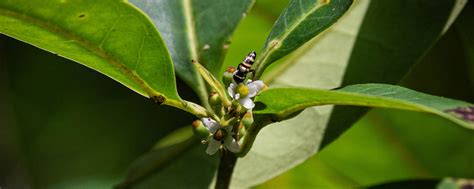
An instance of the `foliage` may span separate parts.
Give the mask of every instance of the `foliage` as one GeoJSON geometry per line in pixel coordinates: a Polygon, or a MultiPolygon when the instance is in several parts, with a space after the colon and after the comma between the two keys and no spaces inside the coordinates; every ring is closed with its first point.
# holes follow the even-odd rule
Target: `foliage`
{"type": "Polygon", "coordinates": [[[472,26],[473,4],[462,0],[431,1],[427,0],[386,1],[318,0],[292,0],[285,2],[241,0],[213,1],[133,0],[129,2],[115,0],[93,1],[59,0],[45,2],[37,0],[9,0],[0,2],[0,33],[57,55],[47,54],[6,37],[0,39],[5,46],[0,47],[1,72],[0,98],[6,102],[0,109],[2,130],[0,152],[7,155],[2,160],[18,166],[7,165],[0,173],[14,179],[0,179],[0,186],[47,188],[140,188],[161,187],[165,188],[210,187],[251,187],[269,180],[300,164],[297,168],[258,188],[273,187],[284,181],[287,187],[322,186],[331,188],[404,186],[422,184],[436,185],[437,180],[445,177],[474,178],[471,169],[474,156],[470,150],[474,126],[474,108],[472,96],[459,94],[473,94],[472,69],[474,64],[472,26]],[[257,57],[247,78],[265,81],[269,85],[254,90],[247,80],[232,90],[221,80],[228,65],[235,66],[251,50],[258,50],[257,57]],[[213,139],[224,144],[217,155],[208,155],[205,148],[193,134],[198,124],[189,125],[193,119],[203,120],[209,146],[213,139]],[[464,69],[454,70],[455,77],[437,81],[445,75],[444,69],[437,70],[431,65],[452,60],[463,63],[464,69]],[[259,93],[250,102],[228,94],[228,90],[245,97],[245,90],[259,93]],[[227,147],[227,139],[240,141],[240,151],[234,154],[227,147]],[[433,53],[446,46],[454,47],[459,56],[450,58],[451,52],[433,53]],[[204,119],[215,119],[219,125],[217,131],[208,133],[210,127],[204,119]],[[61,64],[73,61],[99,72],[94,74],[72,64],[61,64]],[[368,109],[346,106],[381,107],[387,110],[375,110],[364,116],[368,109]],[[101,73],[139,94],[135,94],[104,78],[101,73]],[[419,84],[416,80],[427,77],[437,82],[419,84]],[[453,89],[441,83],[467,83],[453,89]],[[456,154],[448,154],[450,149],[460,144],[456,154]],[[229,135],[225,141],[218,138],[219,132],[229,135]],[[253,110],[244,104],[255,102],[253,110]],[[425,136],[427,140],[419,140],[420,133],[425,136]],[[450,165],[437,167],[440,162],[450,165]],[[301,163],[316,154],[309,162],[301,163]],[[437,159],[444,154],[447,159],[437,159]],[[218,98],[207,98],[211,94],[218,98]],[[157,107],[151,101],[163,106],[157,107]]]}

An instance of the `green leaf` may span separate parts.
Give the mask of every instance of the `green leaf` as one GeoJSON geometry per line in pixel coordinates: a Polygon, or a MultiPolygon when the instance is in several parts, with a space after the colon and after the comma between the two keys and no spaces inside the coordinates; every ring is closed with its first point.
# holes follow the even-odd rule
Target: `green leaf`
{"type": "Polygon", "coordinates": [[[471,168],[474,155],[472,150],[474,131],[455,126],[456,124],[440,117],[418,112],[389,110],[385,109],[374,109],[365,116],[337,140],[328,146],[317,155],[309,159],[303,164],[265,184],[268,187],[276,184],[284,188],[298,188],[298,186],[305,186],[311,188],[357,188],[410,179],[429,179],[449,177],[472,178],[474,173],[471,168]]]}
{"type": "MultiPolygon", "coordinates": [[[[0,59],[1,69],[0,93],[10,94],[10,99],[0,98],[2,109],[9,107],[2,102],[7,102],[12,105],[13,110],[9,115],[1,111],[1,133],[0,144],[7,142],[9,137],[17,137],[12,141],[19,149],[1,148],[2,159],[16,153],[21,154],[12,163],[11,167],[3,167],[0,171],[2,175],[15,175],[5,179],[21,184],[16,186],[22,188],[30,183],[30,188],[110,188],[115,184],[119,182],[129,164],[140,155],[148,151],[156,141],[178,127],[189,123],[194,119],[192,115],[167,106],[158,107],[147,99],[137,95],[128,89],[104,76],[73,62],[5,36],[0,36],[1,44],[0,59]],[[4,137],[4,129],[8,131],[16,131],[17,136],[11,135],[4,137]],[[4,120],[14,120],[10,124],[4,120]],[[180,119],[168,119],[172,117],[180,119]]],[[[183,92],[192,92],[188,90],[183,92]]]]}
{"type": "MultiPolygon", "coordinates": [[[[352,51],[341,85],[343,86],[362,83],[377,83],[398,84],[409,71],[411,67],[422,60],[425,55],[450,26],[464,6],[467,1],[461,0],[454,1],[450,0],[433,1],[429,0],[406,0],[402,1],[371,1],[352,51]]],[[[364,108],[344,107],[336,107],[333,111],[322,144],[324,146],[330,143],[346,130],[363,115],[368,111],[364,108]],[[338,117],[344,117],[347,119],[338,119],[338,117]]]]}
{"type": "Polygon", "coordinates": [[[220,81],[216,79],[213,75],[200,64],[197,62],[192,61],[195,67],[204,80],[208,81],[207,82],[211,87],[219,96],[219,97],[222,101],[222,102],[225,107],[229,107],[231,104],[230,100],[228,98],[226,90],[220,81]]]}
{"type": "Polygon", "coordinates": [[[474,129],[474,121],[472,109],[474,109],[474,105],[466,102],[433,96],[408,89],[402,87],[384,84],[360,84],[348,86],[337,90],[327,90],[294,88],[289,88],[271,89],[264,91],[257,96],[256,100],[257,106],[254,110],[255,115],[263,115],[274,121],[281,121],[298,112],[308,107],[334,104],[339,105],[361,106],[390,108],[431,113],[443,117],[469,129],[474,129]]]}
{"type": "Polygon", "coordinates": [[[318,0],[291,0],[287,8],[283,11],[273,28],[262,51],[255,64],[256,73],[256,77],[259,78],[266,67],[275,61],[288,54],[296,49],[326,29],[338,20],[348,9],[352,3],[352,0],[327,0],[322,1],[318,0]]]}
{"type": "MultiPolygon", "coordinates": [[[[362,129],[360,122],[334,142],[339,148],[333,149],[333,145],[327,146],[322,152],[287,174],[282,175],[282,178],[268,184],[285,182],[289,184],[286,188],[298,188],[294,184],[325,188],[351,188],[362,185],[347,184],[355,178],[343,179],[349,175],[343,174],[339,171],[353,170],[351,175],[365,175],[361,177],[355,177],[357,181],[379,180],[378,183],[387,181],[380,181],[379,178],[388,178],[394,180],[413,178],[421,171],[430,175],[444,176],[455,175],[459,177],[473,171],[463,167],[472,167],[468,160],[474,157],[470,148],[472,141],[472,134],[462,133],[469,130],[458,127],[453,123],[444,119],[429,114],[409,112],[400,113],[392,110],[383,110],[392,116],[374,116],[374,110],[365,117],[370,117],[370,124],[378,125],[374,132],[369,129],[362,129]],[[314,161],[320,156],[324,154],[327,149],[338,156],[327,157],[328,162],[335,162],[328,165],[323,165],[314,161]],[[349,162],[336,161],[344,157],[351,157],[349,162]],[[380,143],[376,149],[372,150],[373,143],[380,143]],[[312,179],[305,178],[300,175],[313,175],[312,179]],[[352,136],[350,141],[344,138],[352,136]],[[336,171],[332,165],[338,165],[336,171]],[[358,136],[353,135],[357,130],[358,136]],[[410,142],[403,142],[410,138],[410,142]],[[339,140],[346,141],[339,144],[339,140]],[[393,152],[400,152],[400,154],[393,154],[393,152]],[[365,174],[360,174],[362,169],[365,174]]],[[[415,66],[404,80],[404,84],[427,93],[454,98],[472,101],[472,95],[465,72],[462,51],[457,37],[450,35],[457,33],[450,29],[427,55],[425,59],[415,66]],[[412,82],[406,84],[407,79],[412,82]]]]}
{"type": "MultiPolygon", "coordinates": [[[[250,187],[270,179],[298,165],[317,152],[331,111],[331,107],[324,106],[318,107],[308,108],[296,117],[286,121],[275,123],[270,127],[266,127],[261,130],[253,145],[251,150],[245,157],[238,160],[233,176],[232,186],[237,187],[250,187]]],[[[291,64],[284,69],[284,73],[274,74],[277,76],[270,87],[281,86],[298,86],[328,89],[338,87],[344,72],[345,66],[348,60],[361,23],[369,3],[368,1],[355,1],[347,15],[343,17],[336,23],[328,31],[316,38],[317,44],[306,53],[300,56],[291,64]]]]}
{"type": "Polygon", "coordinates": [[[131,2],[143,10],[150,16],[166,42],[175,66],[178,75],[200,94],[207,98],[204,83],[195,70],[190,60],[195,60],[203,64],[213,75],[220,76],[220,69],[224,59],[224,56],[230,43],[231,36],[241,19],[245,16],[255,0],[229,0],[223,1],[201,0],[197,1],[185,0],[132,0],[131,2]]]}
{"type": "MultiPolygon", "coordinates": [[[[335,88],[340,86],[345,74],[356,74],[354,69],[346,69],[348,64],[355,64],[350,68],[356,68],[358,65],[377,74],[366,74],[374,77],[372,82],[390,82],[383,76],[390,76],[392,82],[397,83],[403,75],[399,72],[407,72],[412,65],[418,62],[432,43],[436,41],[446,24],[446,20],[455,18],[456,14],[451,14],[451,10],[456,3],[449,1],[410,0],[402,1],[364,1],[355,1],[347,13],[333,26],[311,41],[312,45],[302,52],[300,48],[285,61],[273,64],[265,70],[265,75],[262,79],[272,78],[273,82],[269,87],[305,87],[327,89],[335,88]],[[378,48],[380,43],[388,47],[397,44],[398,48],[378,48]],[[384,62],[393,59],[403,60],[403,64],[396,62],[384,62]],[[388,25],[385,27],[379,27],[382,23],[388,25]],[[371,40],[376,37],[377,41],[371,40]],[[391,44],[393,40],[395,44],[391,44]]],[[[286,121],[275,123],[270,127],[266,127],[261,130],[250,152],[243,158],[238,161],[235,170],[232,185],[238,187],[248,187],[263,182],[280,174],[294,167],[319,151],[323,139],[328,138],[329,142],[335,139],[323,134],[330,132],[338,136],[341,132],[334,131],[346,125],[351,126],[353,121],[348,121],[349,117],[345,115],[345,119],[336,119],[330,128],[327,128],[329,118],[333,108],[329,106],[320,106],[306,109],[296,117],[286,121]]],[[[315,177],[319,178],[318,174],[311,174],[315,177]]],[[[350,112],[354,107],[348,107],[350,112]]],[[[324,177],[328,180],[333,177],[324,177]]]]}
{"type": "Polygon", "coordinates": [[[0,33],[7,35],[63,57],[73,60],[104,74],[142,95],[152,98],[161,103],[183,108],[180,97],[177,93],[173,67],[165,45],[159,34],[149,19],[141,12],[127,2],[116,0],[92,1],[59,0],[46,3],[40,0],[22,0],[18,1],[0,1],[0,33]]]}

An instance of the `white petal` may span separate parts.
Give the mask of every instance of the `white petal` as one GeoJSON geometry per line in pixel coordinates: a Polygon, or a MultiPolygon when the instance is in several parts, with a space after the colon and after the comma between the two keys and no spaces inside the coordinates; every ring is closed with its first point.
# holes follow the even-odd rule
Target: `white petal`
{"type": "Polygon", "coordinates": [[[217,151],[219,148],[221,144],[220,142],[213,139],[210,139],[208,142],[208,146],[206,150],[206,153],[210,155],[212,155],[217,152],[217,151]]]}
{"type": "Polygon", "coordinates": [[[220,126],[219,123],[218,123],[214,120],[210,118],[202,118],[202,121],[203,123],[211,134],[214,134],[220,126]]]}
{"type": "Polygon", "coordinates": [[[249,89],[249,95],[247,96],[251,97],[254,97],[264,86],[264,85],[263,81],[259,80],[256,81],[252,82],[251,83],[250,81],[248,85],[247,85],[249,89]]]}
{"type": "Polygon", "coordinates": [[[228,88],[228,92],[231,97],[234,98],[235,92],[236,87],[237,87],[235,83],[232,82],[232,84],[231,82],[228,88]]]}
{"type": "Polygon", "coordinates": [[[255,104],[254,103],[250,98],[248,95],[247,97],[240,99],[239,98],[239,103],[247,109],[251,109],[254,108],[255,104]]]}
{"type": "Polygon", "coordinates": [[[236,99],[236,100],[240,99],[240,94],[238,92],[236,95],[235,93],[234,99],[236,99]]]}
{"type": "Polygon", "coordinates": [[[236,153],[240,151],[240,149],[239,145],[235,139],[231,136],[229,134],[229,137],[226,137],[226,139],[224,143],[225,148],[234,153],[236,153]]]}

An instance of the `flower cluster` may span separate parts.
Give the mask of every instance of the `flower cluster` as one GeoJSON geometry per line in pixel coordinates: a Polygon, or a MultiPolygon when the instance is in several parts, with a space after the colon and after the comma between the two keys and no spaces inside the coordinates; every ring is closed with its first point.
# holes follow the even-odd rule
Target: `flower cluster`
{"type": "Polygon", "coordinates": [[[253,81],[249,79],[246,81],[246,76],[250,71],[250,66],[254,59],[255,53],[251,52],[246,58],[243,63],[239,64],[239,71],[232,67],[226,70],[224,74],[223,80],[227,87],[227,94],[222,84],[215,79],[204,67],[196,63],[198,71],[203,77],[216,91],[210,94],[209,101],[211,117],[207,117],[197,120],[193,123],[195,134],[207,145],[206,153],[211,155],[216,153],[221,148],[237,154],[240,150],[239,141],[245,133],[247,128],[253,124],[252,110],[255,106],[253,99],[260,91],[266,88],[264,82],[259,80],[253,81]]]}

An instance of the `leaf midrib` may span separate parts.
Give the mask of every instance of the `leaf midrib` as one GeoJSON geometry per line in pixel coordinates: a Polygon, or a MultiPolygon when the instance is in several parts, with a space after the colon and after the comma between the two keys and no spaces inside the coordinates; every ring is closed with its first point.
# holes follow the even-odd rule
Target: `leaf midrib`
{"type": "MultiPolygon", "coordinates": [[[[402,105],[400,106],[404,106],[405,110],[432,112],[437,110],[420,104],[408,102],[394,98],[390,97],[383,97],[374,95],[370,95],[357,93],[340,91],[322,91],[325,92],[333,92],[337,94],[344,95],[348,95],[356,97],[371,98],[374,100],[380,100],[393,102],[402,105]]],[[[312,102],[304,103],[303,106],[308,105],[313,105],[311,106],[317,105],[317,106],[334,104],[335,105],[347,105],[362,106],[366,106],[370,107],[371,105],[370,103],[356,102],[348,102],[344,100],[340,101],[336,100],[329,100],[325,101],[320,101],[316,103],[310,103],[312,102]]],[[[277,113],[280,116],[288,116],[288,112],[286,111],[281,111],[277,113]]],[[[293,106],[288,109],[290,110],[297,109],[302,106],[293,106]]],[[[386,106],[388,107],[386,108],[392,108],[390,107],[386,106]]],[[[378,107],[382,107],[384,106],[380,106],[378,107]]],[[[401,108],[397,108],[395,109],[399,109],[401,108]]]]}
{"type": "Polygon", "coordinates": [[[197,61],[199,61],[198,59],[198,55],[197,51],[198,45],[197,34],[195,28],[195,24],[192,9],[193,11],[191,0],[183,0],[183,6],[185,17],[184,15],[187,31],[188,29],[187,35],[188,41],[189,41],[191,57],[197,61]]]}
{"type": "MultiPolygon", "coordinates": [[[[0,15],[13,18],[32,25],[36,26],[40,28],[48,31],[54,35],[58,35],[62,38],[75,41],[80,46],[93,52],[103,59],[108,63],[119,70],[125,75],[140,86],[147,94],[134,90],[138,93],[144,96],[151,97],[166,97],[162,94],[156,91],[144,80],[132,70],[126,66],[119,60],[115,58],[109,53],[103,49],[97,47],[89,40],[85,38],[79,36],[63,28],[33,17],[29,15],[20,13],[16,11],[7,9],[2,7],[0,10],[0,15]]],[[[74,59],[62,56],[65,58],[70,59],[75,61],[74,59]]],[[[53,52],[45,49],[44,50],[51,52],[53,52]]],[[[88,67],[88,65],[82,64],[88,67]]],[[[63,56],[59,54],[59,52],[58,55],[63,56]]]]}
{"type": "MultiPolygon", "coordinates": [[[[447,119],[455,122],[468,128],[473,128],[468,124],[464,123],[459,120],[447,115],[446,113],[435,108],[430,107],[422,104],[411,102],[407,102],[396,98],[390,97],[384,97],[373,95],[354,92],[340,91],[327,91],[325,90],[309,89],[314,91],[326,93],[330,92],[331,93],[343,95],[348,95],[356,97],[365,97],[388,101],[396,103],[407,107],[405,108],[396,108],[394,109],[398,109],[431,113],[443,117],[447,119]]],[[[283,119],[288,116],[300,109],[303,109],[299,107],[319,106],[326,105],[353,105],[358,106],[379,107],[383,106],[367,106],[371,104],[363,103],[350,103],[346,101],[326,100],[328,101],[320,101],[315,103],[309,102],[296,105],[288,107],[284,110],[271,113],[269,112],[261,112],[264,114],[268,114],[268,113],[276,115],[279,119],[283,119]]],[[[256,111],[254,112],[258,114],[260,112],[256,111]]],[[[393,108],[395,107],[385,107],[388,108],[393,108]]]]}

